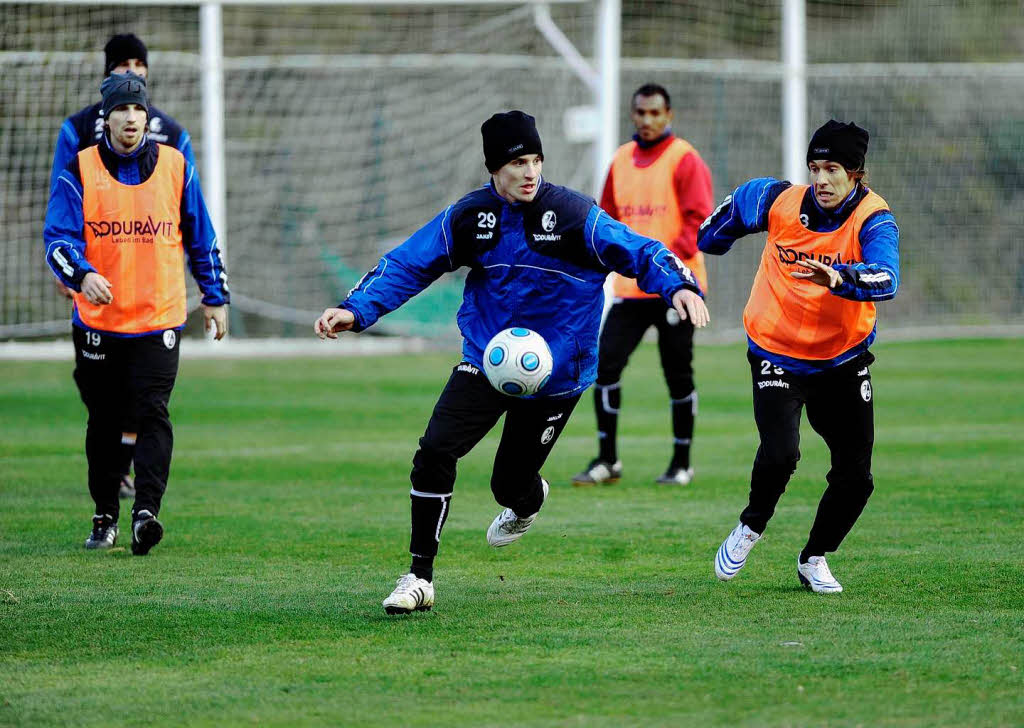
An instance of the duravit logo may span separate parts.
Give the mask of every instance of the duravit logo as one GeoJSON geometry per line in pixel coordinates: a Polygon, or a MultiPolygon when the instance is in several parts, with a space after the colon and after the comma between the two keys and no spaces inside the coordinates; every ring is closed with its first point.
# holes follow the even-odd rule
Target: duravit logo
{"type": "Polygon", "coordinates": [[[154,221],[151,216],[144,220],[135,219],[106,221],[84,221],[96,239],[111,237],[113,242],[153,243],[156,235],[173,235],[174,221],[154,221]]]}
{"type": "Polygon", "coordinates": [[[816,260],[826,265],[842,264],[844,262],[841,257],[840,253],[831,254],[823,253],[810,253],[787,248],[775,243],[779,261],[784,264],[791,265],[803,260],[816,260]]]}
{"type": "Polygon", "coordinates": [[[521,143],[511,147],[507,150],[509,154],[512,154],[523,149],[525,145],[521,143]]]}

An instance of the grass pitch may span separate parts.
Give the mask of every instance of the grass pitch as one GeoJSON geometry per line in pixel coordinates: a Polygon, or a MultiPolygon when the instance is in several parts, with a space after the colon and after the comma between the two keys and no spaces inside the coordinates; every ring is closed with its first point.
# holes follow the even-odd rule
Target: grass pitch
{"type": "Polygon", "coordinates": [[[749,372],[741,346],[698,348],[700,405],[694,455],[697,477],[685,490],[652,484],[669,460],[669,404],[652,345],[641,347],[625,376],[621,432],[625,477],[617,486],[575,490],[568,483],[596,449],[591,399],[586,394],[544,471],[554,488],[530,534],[506,550],[489,549],[483,533],[498,509],[487,488],[497,432],[463,460],[436,570],[437,605],[432,613],[387,618],[379,604],[408,565],[408,472],[414,448],[456,355],[356,359],[183,362],[171,409],[177,435],[171,481],[161,516],[167,536],[148,558],[131,557],[126,528],[112,553],[84,551],[92,507],[85,484],[84,412],[70,377],[72,363],[0,363],[0,725],[653,726],[1008,726],[1024,724],[1024,549],[1021,476],[1024,445],[1024,342],[999,340],[877,345],[873,374],[876,403],[875,493],[855,530],[829,564],[847,589],[842,595],[815,595],[800,589],[794,567],[824,485],[828,452],[805,422],[801,464],[775,517],[743,572],[727,585],[713,578],[712,557],[744,506],[756,437],[751,413],[749,372]]]}

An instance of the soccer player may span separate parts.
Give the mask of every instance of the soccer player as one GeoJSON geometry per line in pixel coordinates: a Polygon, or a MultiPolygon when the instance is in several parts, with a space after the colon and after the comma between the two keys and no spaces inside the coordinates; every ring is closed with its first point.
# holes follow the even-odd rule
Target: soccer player
{"type": "Polygon", "coordinates": [[[162,539],[163,527],[157,517],[169,474],[173,436],[167,406],[177,374],[180,334],[186,318],[185,258],[201,290],[205,326],[215,326],[217,340],[226,335],[228,291],[214,232],[193,167],[177,149],[154,142],[146,133],[149,107],[144,78],[128,73],[108,75],[101,87],[105,134],[101,142],[77,153],[60,174],[50,195],[44,232],[46,262],[60,281],[76,292],[72,319],[76,361],[74,377],[89,414],[86,436],[89,487],[96,509],[86,549],[106,549],[115,545],[118,535],[118,489],[123,463],[120,448],[123,422],[137,422],[138,436],[134,452],[137,491],[132,511],[132,553],[143,556],[162,539]]]}
{"type": "Polygon", "coordinates": [[[658,241],[638,235],[603,212],[591,199],[542,178],[543,149],[534,118],[518,110],[494,115],[482,124],[484,159],[491,181],[448,207],[398,247],[385,255],[336,308],[327,308],[313,326],[319,338],[337,338],[337,331],[363,331],[444,274],[465,266],[469,268],[458,321],[463,337],[463,355],[439,398],[412,463],[410,570],[382,604],[389,615],[429,609],[434,605],[433,565],[452,496],[457,463],[506,415],[490,483],[496,501],[504,507],[487,530],[487,543],[496,548],[515,542],[532,526],[550,489],[539,472],[581,396],[595,378],[598,329],[603,305],[603,281],[612,269],[637,280],[643,289],[660,294],[681,316],[701,328],[709,320],[699,287],[688,268],[658,241]],[[482,371],[482,351],[493,335],[509,327],[528,327],[545,338],[553,355],[554,369],[544,389],[532,397],[514,398],[492,388],[482,371]]]}
{"type": "MultiPolygon", "coordinates": [[[[607,174],[600,206],[610,215],[641,234],[664,242],[691,270],[706,293],[707,278],[702,254],[696,248],[697,229],[713,208],[711,172],[692,145],[672,133],[673,112],[668,91],[660,85],[646,84],[635,90],[631,100],[631,116],[636,132],[632,141],[618,148],[607,174]]],[[[658,332],[658,345],[662,368],[669,389],[673,435],[673,453],[666,470],[656,483],[687,486],[693,477],[690,455],[697,401],[692,365],[694,323],[682,319],[658,295],[645,293],[634,279],[617,274],[613,274],[614,300],[601,331],[594,401],[597,420],[599,453],[584,470],[573,477],[573,484],[580,486],[617,482],[623,471],[617,448],[617,427],[622,398],[620,379],[626,364],[647,330],[653,325],[658,332]]]]}
{"type": "Polygon", "coordinates": [[[831,453],[831,468],[812,528],[796,564],[800,582],[817,593],[840,593],[843,587],[831,572],[824,554],[836,551],[859,517],[872,491],[873,395],[869,366],[875,359],[868,349],[876,335],[876,303],[894,298],[899,284],[899,229],[884,199],[864,185],[868,132],[854,124],[830,120],[813,134],[806,155],[811,185],[796,185],[771,178],[754,179],[737,188],[701,226],[698,239],[699,248],[709,254],[725,254],[737,239],[752,232],[767,231],[767,240],[743,317],[752,376],[754,416],[761,440],[752,469],[749,499],[737,525],[721,545],[714,560],[718,579],[731,580],[744,565],[749,553],[760,538],[799,460],[799,423],[804,406],[812,428],[824,439],[831,453]]]}
{"type": "MultiPolygon", "coordinates": [[[[70,161],[81,151],[100,142],[105,130],[102,101],[80,110],[65,120],[60,129],[54,152],[51,175],[51,190],[70,161]]],[[[104,76],[131,72],[143,78],[148,79],[148,50],[144,43],[134,34],[119,34],[111,37],[104,48],[105,57],[104,76]]],[[[152,141],[172,146],[180,151],[191,166],[196,167],[190,134],[169,115],[151,105],[149,109],[147,134],[152,141]]],[[[123,463],[119,497],[126,498],[134,497],[135,491],[130,471],[137,426],[127,421],[123,425],[121,454],[123,463]]],[[[73,298],[73,291],[57,281],[58,291],[67,298],[73,298]]]]}

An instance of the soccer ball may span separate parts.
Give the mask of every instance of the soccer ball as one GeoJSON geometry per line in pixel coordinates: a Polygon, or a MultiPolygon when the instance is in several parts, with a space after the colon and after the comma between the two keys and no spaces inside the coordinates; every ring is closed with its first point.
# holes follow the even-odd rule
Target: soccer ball
{"type": "Polygon", "coordinates": [[[484,351],[484,371],[489,381],[496,390],[508,395],[518,397],[532,395],[541,390],[547,382],[553,369],[553,358],[545,339],[537,332],[521,327],[502,330],[490,340],[484,351]]]}

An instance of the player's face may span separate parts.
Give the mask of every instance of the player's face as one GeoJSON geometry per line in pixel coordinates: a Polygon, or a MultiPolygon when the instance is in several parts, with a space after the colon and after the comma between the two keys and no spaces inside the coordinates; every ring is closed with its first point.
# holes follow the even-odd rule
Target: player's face
{"type": "Polygon", "coordinates": [[[652,96],[635,96],[632,103],[631,116],[638,136],[645,141],[653,141],[662,135],[673,119],[673,112],[666,107],[665,99],[659,93],[652,96]]]}
{"type": "Polygon", "coordinates": [[[543,156],[536,154],[529,154],[517,157],[504,165],[492,175],[495,189],[499,195],[509,202],[531,202],[536,195],[539,185],[543,160],[543,156]]]}
{"type": "Polygon", "coordinates": [[[823,209],[832,209],[838,206],[849,194],[853,189],[856,183],[856,178],[847,171],[842,165],[830,160],[812,160],[808,166],[816,200],[823,209]]]}
{"type": "Polygon", "coordinates": [[[136,58],[131,58],[124,61],[112,69],[111,73],[123,74],[129,72],[137,75],[147,80],[148,75],[148,67],[144,62],[136,58]]]}
{"type": "Polygon", "coordinates": [[[121,153],[127,153],[132,151],[138,146],[142,139],[146,128],[147,113],[144,108],[136,104],[126,104],[114,108],[110,113],[106,121],[110,131],[110,139],[115,150],[121,153]]]}

